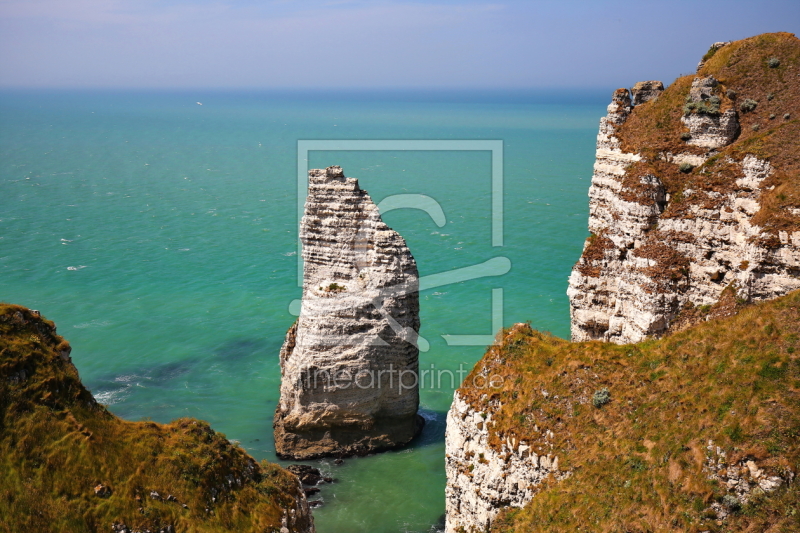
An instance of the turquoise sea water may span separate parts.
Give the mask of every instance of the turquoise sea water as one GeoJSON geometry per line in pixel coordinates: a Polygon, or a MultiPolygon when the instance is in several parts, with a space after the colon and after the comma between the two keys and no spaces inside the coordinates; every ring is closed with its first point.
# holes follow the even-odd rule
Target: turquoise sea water
{"type": "MultiPolygon", "coordinates": [[[[309,154],[309,169],[338,164],[378,201],[392,194],[415,193],[432,196],[444,210],[447,224],[440,228],[421,210],[397,210],[385,214],[385,221],[405,237],[423,276],[477,264],[495,257],[508,257],[512,268],[507,274],[432,288],[421,293],[422,334],[431,345],[420,357],[421,369],[469,370],[484,352],[484,346],[448,346],[442,335],[492,335],[492,289],[504,289],[503,326],[522,321],[565,338],[569,333],[567,278],[586,238],[587,198],[598,121],[608,100],[605,91],[577,93],[362,93],[66,92],[0,92],[0,300],[39,309],[73,345],[73,358],[87,387],[119,417],[166,422],[184,416],[203,418],[259,459],[275,460],[270,423],[279,392],[278,349],[293,319],[288,304],[302,294],[297,284],[297,140],[500,139],[504,150],[504,246],[492,247],[491,153],[483,151],[314,151],[309,154]]],[[[444,417],[454,392],[446,373],[440,388],[422,388],[422,411],[428,422],[421,438],[406,450],[347,460],[343,465],[314,461],[338,480],[321,491],[325,505],[314,512],[319,533],[427,532],[440,527],[444,508],[444,417]]]]}

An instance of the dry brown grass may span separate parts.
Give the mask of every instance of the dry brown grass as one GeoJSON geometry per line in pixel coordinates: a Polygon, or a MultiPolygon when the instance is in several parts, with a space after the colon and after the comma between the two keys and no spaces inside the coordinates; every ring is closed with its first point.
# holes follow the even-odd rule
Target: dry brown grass
{"type": "Polygon", "coordinates": [[[656,282],[670,284],[688,276],[690,260],[667,243],[668,235],[656,230],[649,233],[647,239],[639,248],[635,248],[632,252],[634,256],[652,260],[655,264],[641,269],[650,279],[656,282]]]}
{"type": "MultiPolygon", "coordinates": [[[[748,153],[767,160],[776,170],[763,186],[762,208],[752,221],[772,232],[800,229],[800,217],[791,213],[788,208],[800,206],[800,40],[790,33],[766,34],[735,42],[722,48],[712,55],[701,69],[697,76],[713,75],[720,83],[718,93],[722,101],[720,111],[739,106],[747,98],[758,102],[756,109],[750,112],[739,112],[741,131],[734,143],[720,150],[720,155],[688,174],[680,173],[676,165],[667,164],[659,158],[662,153],[683,153],[702,154],[706,150],[688,145],[679,138],[686,131],[681,121],[684,102],[695,75],[681,77],[671,84],[658,99],[636,107],[618,132],[624,151],[642,153],[648,163],[639,163],[642,169],[657,175],[673,197],[688,188],[729,193],[734,187],[734,178],[742,172],[725,161],[729,157],[739,163],[748,153]],[[769,68],[769,58],[778,58],[781,64],[776,68],[769,68]],[[733,99],[727,96],[729,89],[737,93],[733,99]]],[[[694,201],[708,201],[698,197],[673,206],[671,202],[663,216],[684,216],[694,201]]]]}
{"type": "Polygon", "coordinates": [[[522,510],[511,510],[492,527],[495,532],[564,531],[800,531],[800,490],[796,482],[750,504],[721,525],[705,510],[726,491],[701,470],[708,440],[725,449],[731,461],[749,457],[768,470],[783,473],[800,470],[800,291],[773,301],[744,308],[738,315],[709,321],[659,340],[623,346],[597,342],[572,343],[520,326],[504,332],[502,345],[491,348],[464,383],[478,373],[504,376],[504,387],[491,393],[466,387],[459,390],[476,409],[483,411],[493,399],[502,405],[494,411],[491,445],[498,447],[509,436],[532,443],[538,454],[550,453],[559,456],[561,468],[573,471],[570,479],[550,484],[522,510]],[[593,406],[590,398],[600,388],[609,388],[612,402],[598,409],[593,406]],[[556,435],[551,448],[541,436],[549,429],[556,435]]]}
{"type": "Polygon", "coordinates": [[[54,330],[52,323],[38,317],[23,307],[0,304],[0,518],[0,532],[38,531],[107,532],[116,521],[134,528],[156,529],[171,524],[179,531],[209,532],[224,531],[278,531],[282,512],[293,504],[299,492],[297,478],[277,466],[264,462],[258,465],[245,451],[199,420],[181,419],[165,425],[148,422],[129,422],[119,419],[98,404],[82,385],[74,365],[59,354],[69,346],[54,330]],[[112,494],[104,499],[96,495],[94,489],[99,483],[110,487],[112,494]],[[162,499],[150,498],[151,490],[158,492],[162,499]],[[177,501],[165,500],[171,494],[177,501]]]}
{"type": "Polygon", "coordinates": [[[657,99],[635,107],[628,118],[618,130],[617,135],[621,142],[622,151],[634,153],[638,152],[643,153],[648,160],[654,161],[658,152],[669,152],[676,153],[684,151],[699,154],[704,153],[703,149],[688,145],[680,139],[680,134],[686,130],[681,121],[685,99],[689,92],[694,76],[684,76],[674,81],[657,99]]]}
{"type": "Polygon", "coordinates": [[[587,240],[587,244],[582,254],[576,267],[581,274],[591,277],[599,277],[601,272],[602,266],[606,258],[606,252],[610,250],[617,251],[612,241],[603,235],[591,235],[587,240]]]}

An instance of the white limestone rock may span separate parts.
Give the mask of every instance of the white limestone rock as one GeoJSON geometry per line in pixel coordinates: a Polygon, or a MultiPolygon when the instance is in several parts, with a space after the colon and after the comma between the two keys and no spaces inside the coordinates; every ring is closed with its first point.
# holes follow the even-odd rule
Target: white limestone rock
{"type": "Polygon", "coordinates": [[[631,91],[632,95],[632,104],[635,106],[657,99],[664,90],[663,82],[654,80],[652,81],[647,81],[637,82],[633,87],[631,91]]]}
{"type": "Polygon", "coordinates": [[[452,405],[448,412],[446,434],[446,533],[466,532],[487,531],[503,506],[522,507],[536,495],[543,480],[552,475],[557,481],[566,478],[570,473],[559,469],[558,458],[549,455],[539,456],[532,452],[532,446],[508,437],[499,451],[489,446],[491,414],[483,412],[476,412],[456,391],[452,405]]]}
{"type": "MultiPolygon", "coordinates": [[[[749,155],[739,162],[726,160],[738,167],[738,174],[731,192],[683,190],[682,199],[693,198],[689,214],[665,219],[662,215],[668,200],[662,186],[657,176],[643,176],[636,196],[625,186],[629,166],[643,159],[640,154],[623,152],[615,132],[631,112],[619,90],[613,96],[608,115],[600,120],[595,166],[589,191],[589,229],[593,234],[569,279],[568,296],[570,300],[572,337],[573,341],[602,340],[620,343],[638,342],[647,337],[663,335],[685,304],[708,305],[716,303],[727,286],[735,284],[739,298],[754,300],[770,299],[800,288],[800,234],[786,231],[777,244],[765,244],[764,231],[750,221],[761,208],[762,183],[774,171],[768,162],[749,155]]],[[[710,150],[705,155],[687,154],[660,154],[663,158],[674,163],[702,164],[714,149],[731,142],[731,127],[729,122],[721,131],[694,130],[697,139],[711,139],[703,145],[710,150]]],[[[708,98],[718,84],[708,76],[693,83],[693,98],[708,98]]],[[[727,112],[716,118],[722,122],[727,112]]]]}
{"type": "Polygon", "coordinates": [[[694,113],[681,118],[682,122],[686,125],[689,130],[691,137],[687,142],[689,144],[706,148],[720,148],[729,144],[734,140],[740,129],[736,110],[732,108],[719,115],[710,115],[699,113],[694,113]]]}
{"type": "MultiPolygon", "coordinates": [[[[760,491],[764,493],[769,493],[773,492],[782,486],[794,482],[795,474],[790,468],[777,472],[768,472],[758,466],[755,460],[750,458],[745,458],[735,462],[729,460],[726,453],[712,441],[708,441],[703,469],[708,478],[719,482],[723,486],[727,488],[727,495],[733,496],[738,504],[745,505],[760,491]]],[[[731,510],[718,502],[714,502],[711,506],[719,519],[726,519],[731,510]]]]}
{"type": "Polygon", "coordinates": [[[280,457],[299,460],[331,455],[340,456],[363,454],[406,444],[420,431],[423,421],[417,413],[419,398],[417,381],[419,310],[417,266],[402,237],[383,223],[377,207],[354,178],[347,178],[339,166],[309,171],[309,191],[299,235],[303,244],[304,278],[302,304],[299,318],[289,331],[280,353],[281,393],[274,420],[276,451],[280,457]]]}
{"type": "Polygon", "coordinates": [[[740,130],[737,112],[734,108],[730,108],[720,114],[721,98],[717,95],[719,82],[712,76],[694,78],[686,103],[692,106],[698,105],[703,106],[690,111],[680,119],[689,130],[691,136],[687,143],[691,145],[712,149],[721,148],[733,142],[740,130]]]}

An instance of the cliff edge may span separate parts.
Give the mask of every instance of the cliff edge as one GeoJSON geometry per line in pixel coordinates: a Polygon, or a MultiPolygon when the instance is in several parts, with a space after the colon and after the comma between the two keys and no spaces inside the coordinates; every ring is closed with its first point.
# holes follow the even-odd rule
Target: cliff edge
{"type": "Polygon", "coordinates": [[[569,279],[572,343],[518,324],[502,332],[457,391],[448,414],[446,437],[446,533],[556,531],[667,531],[699,533],[730,531],[800,531],[800,494],[796,478],[800,466],[800,296],[800,223],[800,42],[792,34],[777,33],[712,46],[701,61],[696,75],[681,77],[666,89],[660,81],[648,81],[615,91],[606,116],[601,119],[589,202],[591,234],[569,279]]]}
{"type": "Polygon", "coordinates": [[[630,90],[617,89],[598,130],[596,158],[589,195],[589,238],[569,280],[572,339],[578,341],[597,339],[626,344],[679,329],[708,318],[708,309],[719,302],[725,288],[733,288],[735,296],[725,312],[732,312],[737,304],[774,298],[800,287],[800,42],[793,34],[776,32],[730,43],[715,43],[701,61],[696,75],[681,77],[664,90],[660,82],[641,82],[630,90]]]}
{"type": "Polygon", "coordinates": [[[446,441],[447,500],[446,529],[447,533],[600,531],[720,533],[724,531],[800,531],[800,485],[797,480],[800,463],[800,290],[778,299],[747,306],[734,316],[712,319],[664,338],[621,346],[611,343],[566,341],[518,324],[502,332],[458,390],[448,417],[446,441]]]}
{"type": "Polygon", "coordinates": [[[0,518],[0,531],[54,531],[121,532],[130,533],[192,531],[208,533],[227,531],[254,532],[313,533],[315,529],[309,506],[298,478],[275,464],[257,462],[243,450],[199,420],[184,418],[168,424],[123,421],[110,413],[83,387],[70,357],[70,344],[56,333],[56,326],[36,312],[20,306],[0,304],[0,518]]]}
{"type": "Polygon", "coordinates": [[[309,170],[309,188],[300,230],[303,247],[304,273],[302,304],[299,318],[289,330],[280,353],[281,393],[274,419],[275,448],[280,457],[297,459],[364,454],[407,444],[422,428],[422,419],[417,413],[419,398],[417,382],[419,317],[418,274],[415,261],[402,237],[383,223],[376,205],[354,178],[345,177],[341,167],[309,170]]]}

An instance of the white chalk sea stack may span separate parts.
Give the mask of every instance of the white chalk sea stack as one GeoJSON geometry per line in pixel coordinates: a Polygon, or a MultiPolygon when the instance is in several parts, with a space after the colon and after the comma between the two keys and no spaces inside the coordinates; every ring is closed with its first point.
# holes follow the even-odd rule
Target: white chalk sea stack
{"type": "Polygon", "coordinates": [[[288,332],[280,354],[282,378],[280,399],[274,418],[275,450],[280,457],[299,460],[327,456],[359,455],[406,445],[420,432],[424,420],[418,415],[419,395],[417,382],[419,317],[418,274],[416,263],[403,238],[383,222],[378,209],[365,190],[360,189],[357,179],[345,177],[341,167],[309,170],[309,188],[300,230],[304,264],[303,296],[300,316],[288,332]]]}

